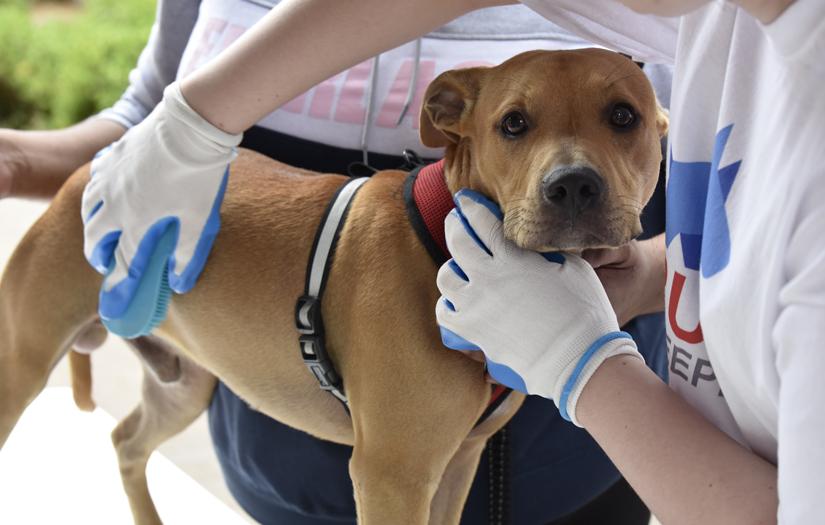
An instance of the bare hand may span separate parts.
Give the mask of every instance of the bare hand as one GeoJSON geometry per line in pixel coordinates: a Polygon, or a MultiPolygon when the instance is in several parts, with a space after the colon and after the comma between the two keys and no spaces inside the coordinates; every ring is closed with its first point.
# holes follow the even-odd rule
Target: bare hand
{"type": "Polygon", "coordinates": [[[90,161],[96,152],[120,137],[125,131],[121,125],[105,119],[93,118],[68,128],[46,131],[23,131],[8,129],[0,129],[0,197],[52,198],[65,181],[77,168],[90,161]]]}
{"type": "Polygon", "coordinates": [[[605,289],[618,318],[620,326],[640,315],[664,310],[664,289],[666,276],[665,265],[664,234],[644,241],[633,241],[616,249],[606,249],[586,250],[582,255],[594,268],[605,289]]]}

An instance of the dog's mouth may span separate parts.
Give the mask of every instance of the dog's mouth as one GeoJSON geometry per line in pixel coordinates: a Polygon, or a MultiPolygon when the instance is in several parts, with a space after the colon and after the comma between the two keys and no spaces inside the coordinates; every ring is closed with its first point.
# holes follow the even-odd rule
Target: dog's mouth
{"type": "Polygon", "coordinates": [[[529,250],[542,252],[555,251],[580,252],[587,249],[614,248],[625,244],[641,234],[640,214],[627,212],[604,212],[594,213],[573,219],[548,216],[525,209],[519,208],[505,213],[504,222],[504,232],[506,237],[520,247],[529,250]]]}

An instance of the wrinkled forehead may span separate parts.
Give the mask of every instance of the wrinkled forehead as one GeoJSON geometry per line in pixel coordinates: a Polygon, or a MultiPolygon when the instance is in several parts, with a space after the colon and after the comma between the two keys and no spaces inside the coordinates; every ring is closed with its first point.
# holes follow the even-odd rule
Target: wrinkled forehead
{"type": "Polygon", "coordinates": [[[620,54],[600,49],[584,49],[568,51],[540,51],[521,54],[490,70],[487,80],[483,85],[480,101],[497,102],[504,106],[513,105],[530,106],[537,101],[542,103],[555,102],[562,105],[575,100],[590,100],[594,102],[606,102],[618,99],[632,104],[640,109],[655,109],[655,95],[647,78],[638,65],[620,54]]]}

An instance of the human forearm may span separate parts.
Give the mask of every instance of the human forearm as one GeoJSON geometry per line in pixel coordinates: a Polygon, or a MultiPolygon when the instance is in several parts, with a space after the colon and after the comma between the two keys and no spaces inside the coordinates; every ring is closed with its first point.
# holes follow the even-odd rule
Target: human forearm
{"type": "Polygon", "coordinates": [[[182,82],[182,91],[190,106],[212,124],[229,133],[242,132],[270,112],[321,81],[380,52],[397,46],[428,32],[469,11],[491,5],[513,3],[505,0],[414,0],[399,2],[379,0],[286,0],[280,4],[214,61],[195,72],[182,82]]]}
{"type": "Polygon", "coordinates": [[[86,162],[90,161],[96,152],[121,137],[126,130],[120,125],[107,119],[93,118],[65,129],[45,131],[24,131],[5,129],[0,129],[0,196],[35,198],[49,198],[55,194],[69,175],[86,162]],[[8,183],[5,193],[3,189],[3,179],[8,183]]]}
{"type": "Polygon", "coordinates": [[[713,426],[655,376],[640,360],[625,356],[619,356],[608,360],[596,371],[582,391],[576,410],[578,420],[596,440],[658,518],[665,524],[737,524],[775,523],[777,510],[777,468],[750,452],[713,426]]]}

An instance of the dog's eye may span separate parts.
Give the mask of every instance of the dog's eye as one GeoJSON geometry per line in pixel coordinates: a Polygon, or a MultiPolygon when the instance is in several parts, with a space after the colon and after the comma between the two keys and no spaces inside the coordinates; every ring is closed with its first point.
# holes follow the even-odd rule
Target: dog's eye
{"type": "Polygon", "coordinates": [[[501,125],[501,129],[504,134],[509,137],[515,137],[522,134],[527,131],[528,127],[525,117],[519,111],[514,111],[507,114],[502,120],[501,125]]]}
{"type": "Polygon", "coordinates": [[[610,121],[613,126],[620,128],[629,128],[635,123],[636,119],[635,113],[632,107],[624,103],[620,103],[613,106],[610,116],[610,121]]]}

